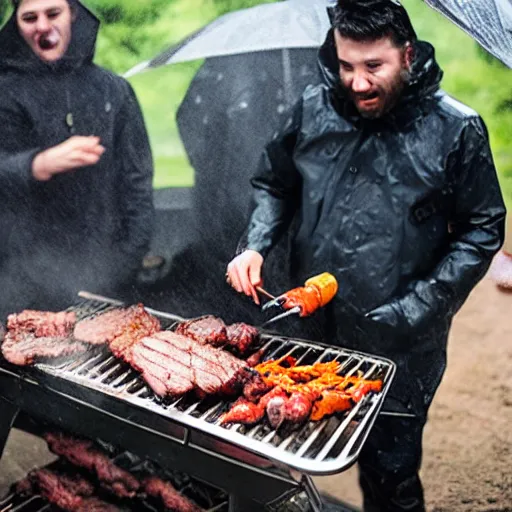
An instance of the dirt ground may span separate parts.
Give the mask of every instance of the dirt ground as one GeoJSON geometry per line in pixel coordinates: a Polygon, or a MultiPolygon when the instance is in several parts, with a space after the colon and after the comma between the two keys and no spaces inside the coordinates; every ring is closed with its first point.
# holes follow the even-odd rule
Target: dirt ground
{"type": "MultiPolygon", "coordinates": [[[[448,368],[430,412],[430,419],[426,428],[422,474],[429,512],[512,512],[512,294],[501,293],[489,279],[483,279],[455,319],[450,339],[448,368]]],[[[0,497],[9,484],[24,475],[27,470],[48,460],[48,453],[42,440],[13,430],[0,464],[0,497]]],[[[317,479],[320,489],[356,506],[361,506],[361,498],[358,487],[356,470],[352,469],[342,475],[317,479]]]]}
{"type": "MultiPolygon", "coordinates": [[[[487,278],[478,285],[455,319],[449,343],[448,368],[432,405],[425,433],[422,474],[428,510],[434,512],[512,512],[512,293],[503,293],[487,278]]],[[[361,502],[356,470],[352,469],[340,476],[318,479],[317,483],[321,489],[359,506],[361,502]]]]}

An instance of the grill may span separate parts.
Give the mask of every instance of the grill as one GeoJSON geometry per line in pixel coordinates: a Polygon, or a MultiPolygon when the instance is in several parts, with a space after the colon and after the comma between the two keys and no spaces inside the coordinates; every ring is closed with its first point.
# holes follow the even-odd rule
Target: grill
{"type": "MultiPolygon", "coordinates": [[[[340,373],[347,376],[358,374],[367,379],[381,378],[384,384],[382,392],[367,396],[346,414],[338,414],[318,422],[309,422],[296,431],[285,434],[278,433],[266,424],[251,427],[240,425],[220,426],[220,416],[226,409],[227,403],[210,397],[202,400],[183,397],[173,401],[161,400],[148,388],[141,376],[128,365],[116,359],[104,348],[97,349],[78,358],[53,364],[38,364],[31,368],[13,368],[4,362],[0,367],[0,390],[3,378],[9,380],[2,407],[10,406],[13,417],[21,409],[60,423],[76,432],[109,440],[167,464],[172,460],[173,466],[237,495],[246,487],[245,478],[254,483],[254,490],[245,490],[249,496],[230,501],[230,509],[249,511],[254,499],[267,504],[279,502],[286,496],[304,490],[308,493],[314,510],[321,510],[321,502],[309,475],[327,475],[341,472],[353,464],[379,412],[394,375],[396,365],[388,360],[341,348],[266,333],[262,335],[265,360],[291,355],[302,365],[335,360],[341,363],[340,373]],[[41,411],[41,402],[50,403],[47,410],[41,411]],[[93,416],[103,423],[94,425],[93,416]],[[88,411],[89,419],[82,413],[88,411]]],[[[80,319],[105,311],[120,303],[110,300],[92,300],[88,298],[72,308],[80,319]]],[[[181,319],[173,315],[147,309],[160,318],[163,328],[172,330],[181,319]]]]}
{"type": "MultiPolygon", "coordinates": [[[[111,453],[110,458],[113,463],[141,479],[154,474],[171,483],[178,492],[199,506],[206,512],[227,512],[229,505],[227,494],[189,477],[175,472],[163,471],[150,461],[143,460],[133,454],[127,452],[111,453]]],[[[0,512],[34,512],[52,511],[57,508],[52,505],[43,497],[38,494],[21,495],[14,484],[10,493],[4,498],[0,500],[0,512]]],[[[108,503],[118,506],[120,510],[132,512],[157,512],[164,509],[156,500],[147,499],[142,494],[133,498],[123,500],[102,489],[96,484],[95,496],[108,503]]],[[[79,475],[94,483],[94,479],[66,461],[60,459],[44,467],[50,471],[69,476],[79,475]]],[[[115,451],[109,445],[108,451],[115,451]]]]}

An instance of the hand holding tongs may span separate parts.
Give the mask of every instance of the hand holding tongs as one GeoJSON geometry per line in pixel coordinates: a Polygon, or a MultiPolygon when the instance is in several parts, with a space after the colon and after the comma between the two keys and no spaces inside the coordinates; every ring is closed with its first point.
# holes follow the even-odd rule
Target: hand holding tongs
{"type": "Polygon", "coordinates": [[[338,285],[334,276],[329,273],[325,272],[311,278],[306,281],[304,286],[293,289],[277,297],[275,297],[260,287],[256,287],[257,291],[271,299],[262,307],[262,311],[267,311],[273,308],[278,308],[284,311],[266,322],[262,325],[267,325],[283,318],[297,314],[301,317],[309,316],[320,307],[326,305],[335,295],[338,289],[338,285]]]}

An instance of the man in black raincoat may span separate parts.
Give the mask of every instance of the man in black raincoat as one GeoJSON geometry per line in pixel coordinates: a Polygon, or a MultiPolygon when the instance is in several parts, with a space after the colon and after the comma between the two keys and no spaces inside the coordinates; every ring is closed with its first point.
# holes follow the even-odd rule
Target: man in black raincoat
{"type": "Polygon", "coordinates": [[[442,74],[429,43],[418,41],[405,11],[397,0],[339,0],[332,13],[333,26],[320,53],[320,62],[327,84],[307,88],[288,122],[266,147],[258,173],[253,179],[255,206],[238,256],[228,265],[227,280],[238,290],[258,300],[254,286],[262,284],[261,271],[263,260],[294,217],[299,217],[292,256],[298,286],[309,276],[325,271],[335,274],[340,290],[333,301],[316,314],[326,342],[388,357],[397,363],[397,373],[385,407],[400,416],[380,416],[360,454],[359,465],[365,511],[425,511],[422,486],[418,474],[421,460],[422,434],[429,407],[445,369],[447,339],[452,318],[485,272],[503,240],[505,210],[483,120],[474,112],[439,89],[442,74]]]}
{"type": "Polygon", "coordinates": [[[0,312],[3,317],[10,312],[24,308],[60,308],[70,303],[79,289],[112,293],[129,285],[135,275],[148,248],[154,217],[152,194],[153,163],[145,126],[135,95],[127,81],[92,63],[99,21],[77,0],[22,0],[14,2],[15,12],[0,33],[0,312]]]}

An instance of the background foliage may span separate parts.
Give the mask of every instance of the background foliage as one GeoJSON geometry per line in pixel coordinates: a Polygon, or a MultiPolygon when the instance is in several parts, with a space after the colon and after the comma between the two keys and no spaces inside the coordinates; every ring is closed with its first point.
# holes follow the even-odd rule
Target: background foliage
{"type": "MultiPolygon", "coordinates": [[[[497,167],[508,204],[512,207],[512,72],[478,46],[472,39],[446,19],[426,6],[421,0],[404,0],[420,38],[428,40],[434,44],[438,59],[445,72],[442,88],[480,113],[488,126],[497,167]]],[[[101,18],[102,24],[97,45],[96,62],[121,74],[140,62],[152,58],[164,49],[174,44],[216,17],[229,11],[252,6],[263,2],[259,0],[84,0],[85,4],[101,18]]],[[[188,163],[178,135],[175,120],[175,113],[186,92],[189,82],[202,62],[194,62],[165,67],[135,76],[130,79],[138,94],[148,126],[156,164],[155,187],[193,185],[193,172],[188,163]]],[[[0,0],[0,21],[9,15],[10,0],[0,0]]]]}

